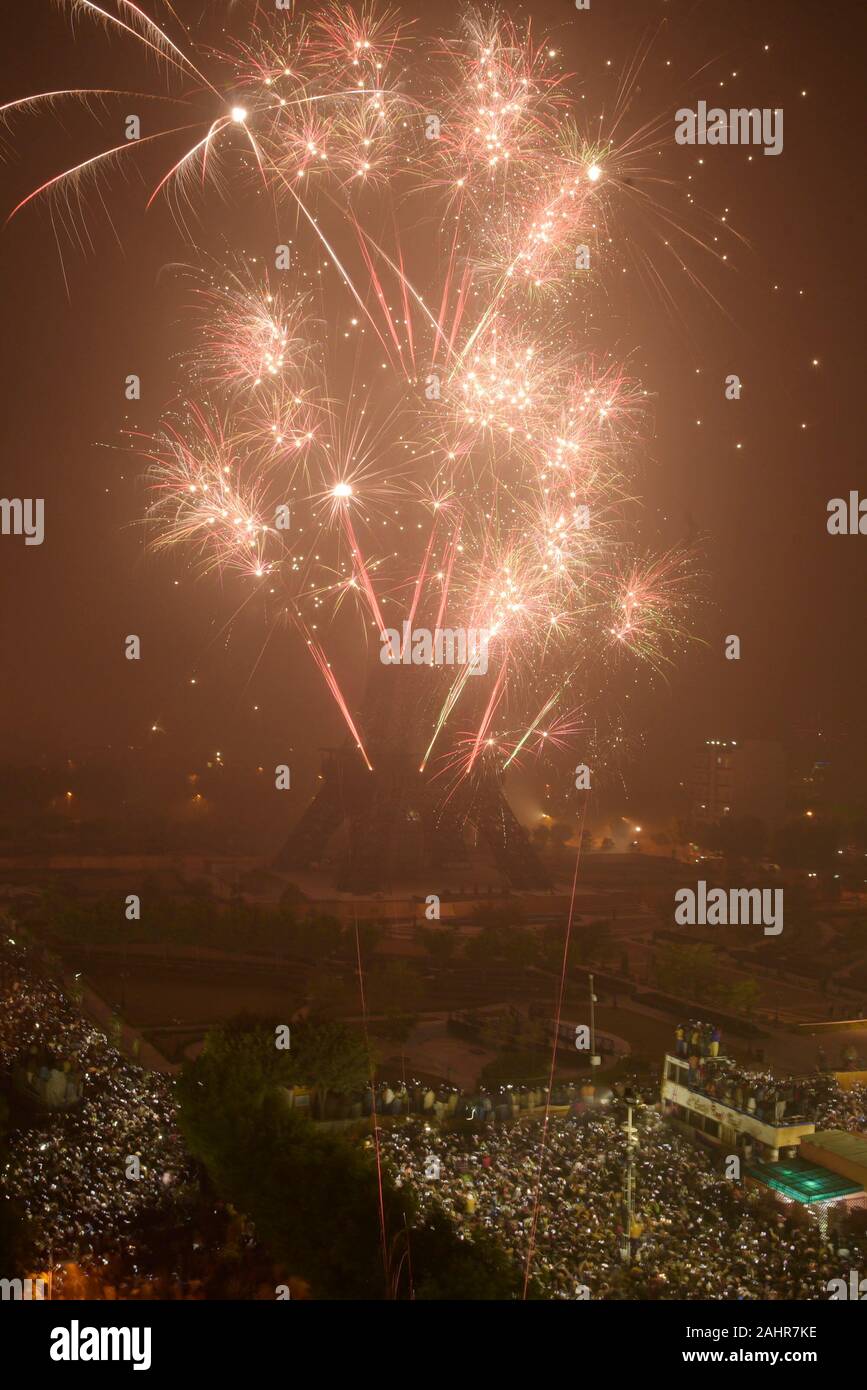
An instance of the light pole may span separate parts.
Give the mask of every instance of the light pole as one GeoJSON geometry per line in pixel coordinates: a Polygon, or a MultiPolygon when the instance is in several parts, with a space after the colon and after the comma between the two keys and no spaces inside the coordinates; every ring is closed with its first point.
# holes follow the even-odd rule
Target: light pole
{"type": "Polygon", "coordinates": [[[632,1104],[627,1104],[627,1122],[625,1127],[627,1138],[627,1154],[624,1190],[624,1228],[621,1249],[621,1255],[624,1263],[629,1264],[632,1258],[632,1232],[634,1220],[635,1178],[635,1159],[638,1149],[638,1134],[632,1123],[633,1108],[632,1104]]]}
{"type": "Polygon", "coordinates": [[[591,1068],[600,1066],[601,1062],[601,1057],[596,1053],[595,1042],[595,1003],[597,1002],[594,987],[594,979],[593,974],[589,974],[590,1014],[590,1060],[591,1068]]]}

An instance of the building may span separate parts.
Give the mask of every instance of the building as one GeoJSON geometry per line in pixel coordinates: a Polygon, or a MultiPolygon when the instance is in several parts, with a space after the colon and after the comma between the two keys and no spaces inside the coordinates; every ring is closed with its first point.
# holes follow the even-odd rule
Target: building
{"type": "Polygon", "coordinates": [[[827,760],[810,762],[797,767],[788,784],[788,806],[790,816],[797,818],[824,810],[833,799],[834,795],[831,763],[827,760]]]}
{"type": "Polygon", "coordinates": [[[867,1137],[839,1130],[829,1130],[817,1133],[802,1141],[800,1155],[806,1160],[816,1163],[862,1190],[867,1189],[867,1137]]]}
{"type": "Polygon", "coordinates": [[[770,829],[775,829],[785,821],[787,794],[786,759],[782,745],[772,741],[709,739],[696,751],[688,784],[689,816],[695,822],[713,823],[729,817],[756,817],[770,829]]]}
{"type": "MultiPolygon", "coordinates": [[[[663,1112],[680,1128],[743,1160],[741,1175],[746,1186],[760,1185],[783,1204],[793,1203],[814,1211],[824,1230],[832,1207],[867,1204],[867,1139],[841,1131],[816,1132],[814,1122],[799,1114],[785,1114],[777,1121],[748,1112],[697,1089],[698,1079],[692,1081],[688,1059],[666,1054],[661,1089],[663,1112]]],[[[722,1067],[735,1065],[721,1058],[722,1067]]]]}
{"type": "Polygon", "coordinates": [[[661,1089],[662,1109],[672,1120],[696,1135],[704,1137],[732,1153],[739,1153],[749,1143],[759,1159],[776,1164],[784,1150],[796,1150],[803,1136],[815,1133],[815,1123],[798,1116],[788,1116],[781,1122],[772,1122],[723,1102],[719,1097],[703,1094],[689,1079],[689,1064],[686,1059],[666,1054],[661,1089]]]}

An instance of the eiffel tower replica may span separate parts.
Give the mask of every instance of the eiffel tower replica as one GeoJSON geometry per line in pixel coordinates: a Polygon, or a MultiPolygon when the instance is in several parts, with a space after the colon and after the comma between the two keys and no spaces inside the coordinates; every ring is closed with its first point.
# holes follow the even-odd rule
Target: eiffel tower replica
{"type": "Polygon", "coordinates": [[[494,878],[515,889],[548,889],[551,885],[526,832],[505,799],[499,775],[481,760],[469,775],[456,781],[449,774],[437,775],[436,763],[421,772],[419,764],[433,728],[433,690],[442,688],[430,666],[383,665],[377,660],[369,680],[360,726],[373,771],[368,770],[354,742],[324,753],[318,789],[272,865],[279,871],[310,868],[327,857],[337,864],[336,885],[340,891],[368,894],[405,879],[428,880],[435,892],[438,872],[474,885],[494,878]]]}

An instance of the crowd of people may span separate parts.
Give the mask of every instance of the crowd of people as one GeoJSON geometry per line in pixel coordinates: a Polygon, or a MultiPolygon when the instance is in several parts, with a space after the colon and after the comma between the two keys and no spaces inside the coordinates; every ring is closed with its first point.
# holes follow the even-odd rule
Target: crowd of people
{"type": "Polygon", "coordinates": [[[745,1070],[727,1059],[719,1060],[700,1058],[689,1070],[689,1084],[690,1088],[767,1124],[776,1126],[791,1125],[815,1119],[815,1109],[809,1114],[811,1096],[809,1082],[792,1079],[782,1082],[769,1073],[758,1073],[745,1070]]]}
{"type": "Polygon", "coordinates": [[[833,1077],[823,1074],[781,1079],[768,1070],[749,1069],[720,1054],[721,1033],[719,1029],[708,1024],[692,1023],[688,1029],[680,1024],[676,1031],[676,1053],[688,1061],[688,1084],[690,1088],[767,1124],[780,1126],[812,1121],[819,1128],[844,1128],[859,1131],[867,1130],[867,1106],[864,1086],[856,1085],[848,1092],[841,1091],[833,1077]]]}
{"type": "MultiPolygon", "coordinates": [[[[504,1084],[467,1092],[455,1086],[426,1084],[413,1078],[399,1081],[382,1081],[352,1095],[332,1098],[327,1111],[327,1119],[353,1119],[372,1115],[419,1116],[439,1122],[469,1120],[482,1124],[508,1121],[547,1105],[548,1088],[541,1085],[504,1084]]],[[[589,1080],[556,1084],[551,1092],[551,1105],[577,1107],[592,1099],[598,1088],[589,1080]]],[[[611,1093],[611,1088],[605,1086],[604,1091],[611,1093]]]]}
{"type": "MultiPolygon", "coordinates": [[[[467,1094],[454,1087],[385,1081],[338,1102],[346,1119],[379,1114],[399,1121],[378,1127],[375,1139],[398,1184],[410,1184],[424,1206],[438,1202],[468,1239],[481,1229],[492,1234],[547,1298],[822,1299],[827,1281],[867,1265],[867,1253],[833,1221],[830,1239],[814,1219],[791,1222],[759,1190],[725,1178],[711,1155],[677,1132],[653,1106],[659,1093],[616,1082],[609,1088],[588,1080],[546,1088],[504,1085],[467,1094]],[[625,1177],[631,1161],[635,1201],[626,1207],[625,1177]],[[634,1107],[634,1132],[626,1134],[627,1103],[634,1107]]],[[[0,1170],[2,1196],[23,1213],[37,1267],[56,1271],[55,1297],[182,1298],[245,1296],[261,1280],[266,1298],[273,1287],[267,1261],[242,1217],[231,1239],[239,1289],[215,1292],[214,1275],[233,1218],[194,1200],[196,1178],[176,1125],[172,1079],[133,1065],[79,1012],[50,978],[30,967],[23,953],[3,949],[0,968],[0,1073],[6,1080],[46,1059],[80,1078],[80,1095],[67,1107],[35,1110],[12,1095],[11,1132],[0,1170]],[[153,1257],[160,1232],[170,1233],[159,1257],[153,1257]]],[[[719,1056],[719,1036],[697,1024],[696,1050],[687,1056],[701,1086],[760,1114],[779,1103],[780,1084],[768,1073],[748,1072],[719,1056]]],[[[830,1076],[819,1074],[790,1084],[791,1102],[822,1127],[867,1132],[867,1086],[842,1092],[830,1076]]]]}
{"type": "Polygon", "coordinates": [[[701,1060],[696,1070],[690,1072],[690,1088],[770,1125],[781,1126],[812,1122],[820,1129],[839,1128],[860,1132],[867,1130],[867,1089],[858,1084],[847,1092],[841,1091],[831,1076],[789,1077],[782,1081],[768,1071],[757,1072],[748,1070],[726,1060],[717,1062],[701,1060]]]}
{"type": "Polygon", "coordinates": [[[630,1219],[624,1199],[628,1139],[621,1106],[571,1115],[541,1116],[479,1132],[446,1128],[418,1121],[380,1131],[379,1142],[397,1181],[411,1185],[423,1204],[440,1203],[469,1239],[480,1229],[495,1234],[521,1268],[528,1266],[544,1297],[558,1299],[822,1299],[828,1280],[865,1266],[867,1253],[836,1231],[826,1240],[814,1218],[795,1225],[757,1192],[723,1177],[707,1152],[673,1130],[655,1109],[638,1110],[634,1209],[630,1219]]]}
{"type": "Polygon", "coordinates": [[[81,1099],[69,1108],[32,1110],[11,1093],[14,1108],[10,1141],[0,1168],[2,1198],[13,1202],[27,1229],[27,1244],[41,1267],[49,1268],[55,1254],[84,1267],[94,1263],[108,1267],[116,1257],[136,1274],[136,1249],[141,1245],[143,1228],[164,1222],[170,1226],[193,1173],[176,1126],[171,1078],[133,1065],[71,1005],[53,980],[28,968],[23,955],[4,953],[0,1014],[0,1074],[28,1073],[38,1058],[52,1058],[57,1065],[71,1064],[81,1078],[81,1099]]]}

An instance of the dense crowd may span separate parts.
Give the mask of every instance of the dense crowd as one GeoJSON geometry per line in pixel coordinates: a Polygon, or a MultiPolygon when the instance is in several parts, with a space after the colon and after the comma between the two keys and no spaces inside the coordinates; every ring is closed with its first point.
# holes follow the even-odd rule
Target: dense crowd
{"type": "MultiPolygon", "coordinates": [[[[328,1119],[353,1119],[372,1115],[419,1116],[439,1122],[470,1120],[482,1124],[507,1121],[546,1105],[549,1088],[538,1085],[505,1084],[469,1091],[450,1085],[432,1085],[411,1079],[398,1081],[383,1081],[349,1096],[331,1098],[326,1114],[328,1119]]],[[[598,1088],[589,1080],[570,1083],[558,1083],[551,1092],[551,1104],[575,1106],[592,1100],[598,1088]]],[[[612,1094],[610,1087],[602,1087],[603,1093],[612,1094]]]]}
{"type": "Polygon", "coordinates": [[[687,1028],[680,1024],[675,1032],[677,1056],[687,1059],[689,1088],[770,1125],[789,1125],[806,1121],[815,1123],[819,1129],[840,1128],[858,1131],[867,1130],[867,1091],[861,1084],[846,1092],[842,1091],[831,1076],[820,1074],[799,1078],[791,1076],[781,1080],[769,1071],[748,1069],[729,1058],[720,1055],[721,1035],[719,1029],[707,1024],[693,1023],[687,1028]]]}
{"type": "Polygon", "coordinates": [[[546,1298],[757,1299],[819,1299],[827,1297],[826,1282],[864,1265],[867,1255],[837,1233],[824,1240],[814,1218],[795,1225],[769,1206],[768,1200],[719,1175],[708,1153],[675,1132],[655,1110],[638,1111],[634,1209],[628,1232],[624,1193],[628,1140],[621,1108],[550,1117],[542,1149],[544,1121],[538,1117],[476,1133],[445,1129],[418,1121],[379,1132],[383,1152],[399,1183],[411,1184],[423,1203],[439,1202],[470,1239],[476,1229],[494,1233],[522,1268],[531,1250],[530,1270],[546,1298]],[[624,1259],[625,1236],[629,1237],[631,1259],[624,1259]]]}
{"type": "Polygon", "coordinates": [[[792,1125],[806,1121],[815,1123],[819,1129],[838,1128],[859,1131],[867,1130],[867,1089],[858,1084],[849,1092],[841,1091],[832,1077],[824,1075],[801,1078],[789,1077],[782,1081],[771,1073],[750,1071],[724,1060],[700,1060],[696,1068],[690,1070],[690,1088],[771,1125],[792,1125]]]}
{"type": "MultiPolygon", "coordinates": [[[[867,1254],[835,1224],[828,1239],[813,1218],[792,1223],[762,1195],[722,1176],[710,1155],[675,1131],[651,1105],[656,1094],[617,1082],[611,1089],[588,1080],[554,1088],[546,1120],[539,1112],[549,1101],[545,1088],[502,1085],[470,1094],[413,1080],[385,1081],[338,1102],[347,1119],[375,1113],[401,1121],[377,1127],[377,1140],[398,1184],[412,1185],[424,1205],[437,1200],[469,1239],[478,1230],[490,1231],[521,1268],[527,1264],[544,1297],[742,1299],[826,1298],[826,1281],[867,1266],[867,1254]],[[634,1204],[628,1212],[623,1192],[627,1166],[626,1102],[635,1105],[634,1204]]],[[[10,1139],[0,1171],[0,1199],[12,1200],[24,1215],[38,1263],[58,1269],[55,1297],[234,1297],[261,1283],[267,1298],[274,1284],[243,1218],[229,1238],[238,1291],[214,1285],[215,1251],[227,1248],[226,1213],[212,1211],[213,1230],[201,1230],[203,1207],[185,1203],[195,1184],[175,1120],[172,1081],[131,1063],[72,1006],[55,983],[29,967],[22,954],[4,950],[0,964],[0,1076],[67,1066],[81,1097],[64,1109],[35,1111],[14,1096],[10,1139]],[[159,1230],[172,1233],[162,1258],[152,1258],[159,1230]],[[128,1176],[132,1157],[139,1159],[140,1177],[128,1176]]],[[[841,1092],[831,1077],[819,1074],[791,1083],[797,1105],[822,1127],[867,1132],[867,1087],[841,1092]]],[[[704,1085],[740,1088],[764,1107],[780,1084],[768,1073],[716,1070],[729,1066],[708,1030],[689,1065],[703,1068],[704,1085]]]]}
{"type": "Polygon", "coordinates": [[[72,1008],[56,984],[7,954],[4,958],[0,1011],[0,1073],[7,1076],[33,1068],[38,1058],[66,1059],[80,1076],[81,1099],[68,1109],[34,1111],[13,1101],[12,1132],[0,1172],[2,1197],[15,1203],[27,1226],[28,1241],[46,1266],[55,1252],[75,1262],[109,1264],[118,1256],[135,1271],[135,1254],[144,1224],[170,1223],[191,1168],[176,1128],[171,1079],[133,1065],[109,1043],[105,1036],[72,1008]]]}
{"type": "Polygon", "coordinates": [[[727,1059],[702,1059],[689,1068],[689,1087],[694,1090],[770,1125],[780,1126],[815,1119],[815,1108],[810,1104],[810,1083],[792,1079],[782,1083],[770,1073],[757,1073],[741,1068],[727,1059]]]}

